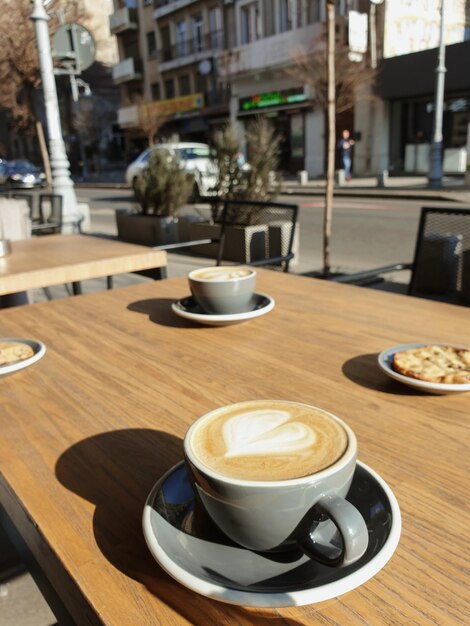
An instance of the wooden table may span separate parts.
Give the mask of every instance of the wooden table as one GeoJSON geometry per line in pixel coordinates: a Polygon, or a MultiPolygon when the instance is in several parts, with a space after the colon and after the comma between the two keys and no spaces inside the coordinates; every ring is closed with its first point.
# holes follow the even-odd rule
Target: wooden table
{"type": "Polygon", "coordinates": [[[51,235],[12,242],[12,254],[0,260],[0,296],[7,294],[66,283],[78,283],[83,280],[124,273],[166,267],[166,253],[146,247],[102,238],[83,235],[51,235]]]}
{"type": "Polygon", "coordinates": [[[213,625],[316,624],[324,625],[461,624],[469,614],[468,578],[468,422],[470,395],[440,396],[423,395],[386,378],[376,366],[376,353],[391,345],[419,341],[470,345],[469,309],[263,270],[259,270],[258,289],[274,296],[277,305],[270,314],[242,325],[220,328],[199,327],[173,316],[169,303],[189,293],[185,279],[170,280],[1,312],[2,335],[36,337],[47,344],[47,355],[34,366],[0,380],[0,501],[41,568],[78,624],[101,623],[117,625],[184,624],[213,625]],[[163,572],[148,552],[141,531],[141,515],[145,499],[157,478],[182,458],[182,436],[195,418],[216,406],[253,398],[291,399],[314,404],[343,417],[355,430],[359,443],[359,458],[380,473],[397,495],[403,518],[402,540],[390,562],[371,581],[337,599],[305,607],[260,611],[223,604],[190,592],[163,572]]]}

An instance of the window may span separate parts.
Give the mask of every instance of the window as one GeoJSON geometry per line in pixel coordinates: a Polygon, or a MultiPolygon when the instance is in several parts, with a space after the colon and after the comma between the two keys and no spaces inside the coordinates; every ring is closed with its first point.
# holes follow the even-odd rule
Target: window
{"type": "Polygon", "coordinates": [[[160,83],[156,82],[151,85],[152,100],[160,100],[161,98],[161,94],[160,83]]]}
{"type": "Polygon", "coordinates": [[[173,97],[175,96],[174,89],[174,82],[173,78],[170,78],[165,80],[165,94],[167,99],[175,98],[173,97]]]}
{"type": "Polygon", "coordinates": [[[183,75],[179,76],[179,96],[183,96],[187,95],[191,93],[190,82],[190,78],[188,74],[183,75]]]}
{"type": "Polygon", "coordinates": [[[310,24],[322,21],[321,8],[322,0],[307,0],[307,23],[310,24]]]}
{"type": "Polygon", "coordinates": [[[177,56],[181,57],[187,55],[187,25],[186,20],[180,20],[176,25],[176,46],[177,56]]]}
{"type": "Polygon", "coordinates": [[[208,14],[211,48],[214,49],[220,49],[223,45],[223,28],[221,16],[221,12],[219,7],[216,7],[209,10],[208,14]]]}
{"type": "Polygon", "coordinates": [[[275,34],[275,22],[274,3],[270,0],[264,0],[263,10],[264,16],[264,35],[267,37],[271,36],[275,34]]]}
{"type": "Polygon", "coordinates": [[[291,0],[280,0],[280,32],[286,32],[292,28],[291,2],[291,0]]]}
{"type": "Polygon", "coordinates": [[[258,20],[259,16],[258,7],[258,3],[251,3],[246,5],[242,6],[240,13],[240,29],[241,45],[253,42],[258,38],[258,20]]]}
{"type": "Polygon", "coordinates": [[[124,58],[131,58],[129,57],[138,58],[140,55],[139,50],[138,39],[137,35],[133,35],[133,36],[125,40],[123,47],[124,58]]]}
{"type": "Polygon", "coordinates": [[[168,25],[161,27],[160,31],[162,50],[162,61],[168,61],[172,59],[172,51],[170,39],[170,30],[168,25]]]}
{"type": "Polygon", "coordinates": [[[193,52],[198,52],[203,50],[203,19],[201,13],[192,17],[192,26],[193,48],[193,52]]]}
{"type": "Polygon", "coordinates": [[[202,75],[198,72],[197,71],[195,81],[196,79],[196,86],[195,84],[196,89],[196,93],[204,93],[206,90],[206,76],[202,75]]]}
{"type": "Polygon", "coordinates": [[[153,31],[146,33],[147,49],[148,58],[151,59],[156,57],[156,40],[154,31],[153,31]]]}

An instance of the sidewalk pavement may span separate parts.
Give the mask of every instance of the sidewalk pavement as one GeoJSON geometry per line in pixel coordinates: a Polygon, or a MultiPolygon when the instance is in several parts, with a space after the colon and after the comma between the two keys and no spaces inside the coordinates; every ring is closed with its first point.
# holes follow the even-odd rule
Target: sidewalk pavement
{"type": "MultiPolygon", "coordinates": [[[[442,189],[430,189],[426,176],[392,176],[387,178],[386,185],[382,187],[378,186],[378,177],[353,177],[352,180],[341,185],[335,184],[334,193],[335,197],[361,197],[410,199],[434,202],[443,201],[452,201],[464,203],[470,205],[470,184],[466,184],[464,176],[447,176],[443,178],[442,189]]],[[[325,191],[325,179],[308,180],[305,184],[301,184],[295,179],[286,179],[281,182],[280,195],[323,195],[325,191]]],[[[75,182],[76,188],[129,189],[123,178],[115,177],[115,180],[101,181],[96,180],[84,182],[79,180],[75,182]]]]}
{"type": "MultiPolygon", "coordinates": [[[[377,177],[355,177],[341,185],[335,184],[334,196],[349,196],[385,198],[396,198],[435,201],[453,201],[467,203],[470,207],[470,184],[466,184],[463,177],[444,177],[442,188],[438,189],[429,188],[427,177],[423,176],[398,176],[396,177],[388,177],[385,186],[379,186],[377,177]]],[[[322,195],[325,191],[325,180],[321,179],[307,181],[304,185],[295,180],[285,180],[281,186],[281,193],[292,195],[322,195]]]]}

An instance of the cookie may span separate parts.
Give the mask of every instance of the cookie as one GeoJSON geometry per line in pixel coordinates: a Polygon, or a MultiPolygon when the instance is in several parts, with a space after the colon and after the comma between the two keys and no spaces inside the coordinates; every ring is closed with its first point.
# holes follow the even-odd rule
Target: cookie
{"type": "Polygon", "coordinates": [[[448,346],[429,345],[398,352],[393,356],[392,367],[396,372],[409,377],[433,383],[458,384],[470,384],[470,350],[456,348],[448,346]]]}
{"type": "Polygon", "coordinates": [[[0,342],[0,365],[10,365],[17,362],[22,361],[31,357],[34,355],[34,351],[28,344],[17,342],[0,342]]]}

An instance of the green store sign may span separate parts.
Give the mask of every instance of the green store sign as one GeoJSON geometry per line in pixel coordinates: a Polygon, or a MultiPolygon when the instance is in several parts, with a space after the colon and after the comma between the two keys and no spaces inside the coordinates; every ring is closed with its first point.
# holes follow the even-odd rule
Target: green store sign
{"type": "Polygon", "coordinates": [[[240,99],[240,111],[247,111],[276,106],[295,104],[305,102],[307,98],[303,91],[295,90],[274,91],[240,99]]]}

